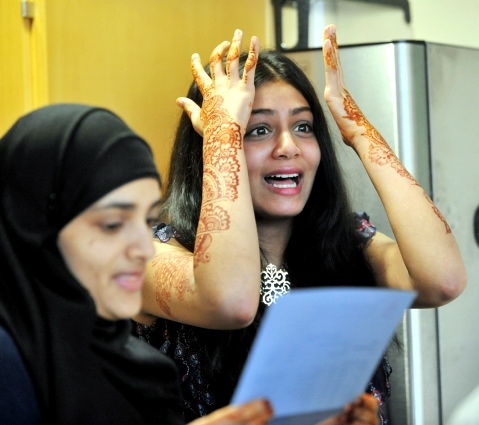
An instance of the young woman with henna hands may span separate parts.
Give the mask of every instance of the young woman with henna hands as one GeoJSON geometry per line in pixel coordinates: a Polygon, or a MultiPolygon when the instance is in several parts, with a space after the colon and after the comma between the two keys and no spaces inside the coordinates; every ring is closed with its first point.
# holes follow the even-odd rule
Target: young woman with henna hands
{"type": "MultiPolygon", "coordinates": [[[[134,333],[174,359],[181,370],[186,417],[197,417],[228,403],[236,384],[265,308],[293,287],[330,286],[377,286],[417,290],[416,307],[438,307],[456,298],[466,286],[466,273],[457,244],[449,226],[429,197],[404,167],[388,145],[360,111],[344,85],[334,25],[325,28],[323,50],[326,75],[325,99],[346,144],[358,154],[384,205],[395,236],[395,241],[375,230],[365,213],[355,213],[351,210],[326,120],[313,86],[299,66],[280,51],[257,51],[256,39],[252,42],[249,53],[239,54],[239,33],[229,49],[224,72],[222,61],[228,46],[223,43],[214,51],[210,63],[211,79],[201,65],[197,56],[193,57],[194,81],[186,98],[180,98],[177,103],[184,109],[173,149],[166,198],[160,217],[165,223],[156,228],[156,256],[149,268],[142,314],[137,320],[134,333]]],[[[387,424],[383,406],[390,394],[389,376],[391,369],[385,356],[365,391],[375,396],[381,405],[380,421],[387,424]]]]}

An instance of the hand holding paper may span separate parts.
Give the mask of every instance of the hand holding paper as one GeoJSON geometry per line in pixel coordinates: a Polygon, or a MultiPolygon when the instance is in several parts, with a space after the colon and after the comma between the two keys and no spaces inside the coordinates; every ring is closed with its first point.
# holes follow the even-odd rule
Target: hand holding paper
{"type": "Polygon", "coordinates": [[[297,289],[277,301],[266,313],[233,398],[232,403],[240,403],[257,398],[264,398],[270,401],[276,416],[271,423],[294,425],[299,424],[310,425],[337,414],[349,403],[364,391],[391,338],[406,308],[410,306],[415,296],[415,292],[376,288],[323,288],[297,289]]]}

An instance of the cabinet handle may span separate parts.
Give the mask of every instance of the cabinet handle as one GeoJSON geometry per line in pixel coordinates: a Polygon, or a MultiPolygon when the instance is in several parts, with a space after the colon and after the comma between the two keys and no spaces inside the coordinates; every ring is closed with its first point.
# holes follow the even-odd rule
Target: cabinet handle
{"type": "Polygon", "coordinates": [[[26,19],[33,19],[34,17],[34,1],[22,0],[21,3],[21,9],[22,17],[26,19]]]}

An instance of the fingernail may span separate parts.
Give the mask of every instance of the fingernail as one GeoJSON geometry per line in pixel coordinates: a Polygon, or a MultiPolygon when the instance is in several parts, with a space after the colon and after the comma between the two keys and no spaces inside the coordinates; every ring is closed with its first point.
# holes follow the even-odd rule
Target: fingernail
{"type": "Polygon", "coordinates": [[[271,416],[272,416],[274,412],[272,407],[269,401],[267,400],[263,400],[263,405],[266,412],[271,416]]]}

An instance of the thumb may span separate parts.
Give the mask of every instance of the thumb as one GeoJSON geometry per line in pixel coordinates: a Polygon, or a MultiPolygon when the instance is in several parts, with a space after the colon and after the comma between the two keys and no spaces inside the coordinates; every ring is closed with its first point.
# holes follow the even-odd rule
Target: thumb
{"type": "Polygon", "coordinates": [[[190,119],[193,126],[196,132],[201,136],[203,136],[203,123],[201,119],[201,108],[193,101],[185,97],[181,97],[176,100],[176,105],[183,109],[190,119]]]}

